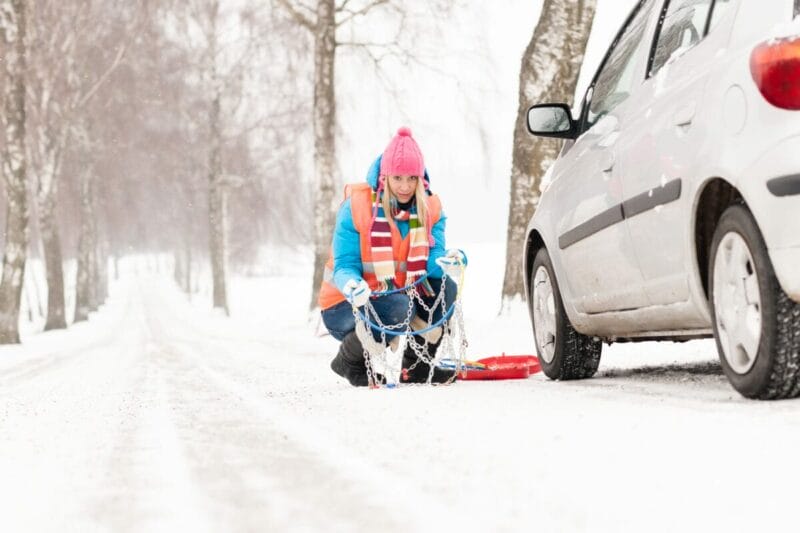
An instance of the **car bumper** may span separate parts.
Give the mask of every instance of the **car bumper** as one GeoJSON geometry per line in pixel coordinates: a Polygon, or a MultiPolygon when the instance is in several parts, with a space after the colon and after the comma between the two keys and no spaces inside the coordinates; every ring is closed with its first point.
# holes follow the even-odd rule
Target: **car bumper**
{"type": "Polygon", "coordinates": [[[749,165],[739,178],[737,186],[744,196],[749,208],[756,218],[769,249],[796,247],[800,246],[800,217],[796,216],[800,208],[800,190],[796,189],[792,177],[800,174],[800,136],[793,136],[774,145],[749,165]]]}
{"type": "Polygon", "coordinates": [[[795,301],[800,301],[800,218],[797,213],[800,212],[800,190],[797,186],[796,176],[800,173],[800,136],[793,136],[778,143],[761,155],[748,169],[739,180],[738,187],[757,222],[766,243],[776,276],[783,290],[795,301]]]}

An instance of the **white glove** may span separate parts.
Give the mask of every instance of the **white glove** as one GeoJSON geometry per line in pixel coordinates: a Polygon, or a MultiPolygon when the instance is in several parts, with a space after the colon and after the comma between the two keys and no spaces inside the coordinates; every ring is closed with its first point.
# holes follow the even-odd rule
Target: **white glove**
{"type": "Polygon", "coordinates": [[[372,292],[368,284],[365,280],[356,281],[355,279],[351,279],[346,284],[342,292],[348,301],[355,307],[363,307],[368,301],[372,292]]]}
{"type": "Polygon", "coordinates": [[[461,251],[457,249],[449,249],[444,256],[440,257],[435,260],[436,264],[441,267],[445,275],[455,281],[459,280],[463,269],[466,265],[466,259],[461,251]]]}

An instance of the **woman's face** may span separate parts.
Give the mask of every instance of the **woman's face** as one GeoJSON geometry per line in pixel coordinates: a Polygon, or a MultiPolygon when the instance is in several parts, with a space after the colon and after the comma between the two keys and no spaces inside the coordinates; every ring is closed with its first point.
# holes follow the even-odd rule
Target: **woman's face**
{"type": "Polygon", "coordinates": [[[414,196],[419,178],[416,176],[410,176],[404,175],[402,176],[389,176],[388,181],[389,187],[391,191],[398,199],[402,203],[408,203],[414,196]]]}

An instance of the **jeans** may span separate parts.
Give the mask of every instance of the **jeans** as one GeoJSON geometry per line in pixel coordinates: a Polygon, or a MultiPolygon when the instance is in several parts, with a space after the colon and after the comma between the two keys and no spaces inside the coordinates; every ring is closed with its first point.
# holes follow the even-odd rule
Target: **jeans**
{"type": "MultiPolygon", "coordinates": [[[[404,293],[396,293],[375,298],[370,301],[375,313],[382,323],[387,326],[403,323],[408,316],[410,297],[404,293]]],[[[322,311],[322,321],[332,336],[339,341],[356,328],[351,303],[344,301],[328,309],[322,311]]],[[[449,311],[455,300],[457,292],[457,285],[452,279],[447,279],[444,298],[445,311],[449,311]]],[[[420,296],[426,306],[431,307],[439,294],[441,287],[442,279],[436,278],[427,278],[433,290],[433,296],[420,296]]],[[[415,300],[412,304],[411,319],[415,314],[427,321],[430,314],[415,300]]],[[[441,302],[433,310],[433,324],[441,319],[443,313],[441,302]]],[[[379,331],[371,330],[376,341],[381,341],[381,335],[379,331]]],[[[372,311],[369,316],[371,323],[377,323],[372,311]]],[[[364,314],[365,306],[359,310],[364,314]]],[[[387,341],[391,339],[387,334],[387,341]]]]}

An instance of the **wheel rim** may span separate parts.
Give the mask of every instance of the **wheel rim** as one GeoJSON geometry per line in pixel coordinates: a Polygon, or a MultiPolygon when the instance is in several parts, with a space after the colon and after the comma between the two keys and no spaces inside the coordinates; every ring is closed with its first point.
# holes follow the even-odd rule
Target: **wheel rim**
{"type": "Polygon", "coordinates": [[[555,353],[556,335],[556,328],[555,305],[553,287],[546,267],[540,266],[535,273],[533,284],[533,304],[534,336],[540,356],[548,363],[552,362],[555,353]]]}
{"type": "Polygon", "coordinates": [[[752,255],[746,242],[742,236],[734,232],[729,232],[722,239],[716,251],[713,272],[713,303],[717,332],[723,355],[729,367],[738,374],[743,374],[749,371],[755,363],[761,338],[761,329],[762,319],[759,281],[752,255]]]}

